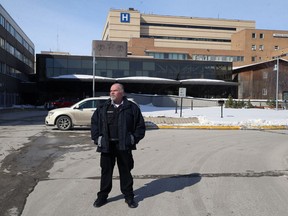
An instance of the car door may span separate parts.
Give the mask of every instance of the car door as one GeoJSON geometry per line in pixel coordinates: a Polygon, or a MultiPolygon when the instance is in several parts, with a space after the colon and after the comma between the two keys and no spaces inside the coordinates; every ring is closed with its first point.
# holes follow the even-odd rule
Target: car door
{"type": "Polygon", "coordinates": [[[102,103],[106,100],[100,99],[92,99],[90,100],[84,101],[83,103],[79,104],[79,105],[76,109],[78,110],[74,114],[75,121],[74,122],[75,125],[83,125],[87,126],[91,124],[91,118],[99,103],[102,103]]]}

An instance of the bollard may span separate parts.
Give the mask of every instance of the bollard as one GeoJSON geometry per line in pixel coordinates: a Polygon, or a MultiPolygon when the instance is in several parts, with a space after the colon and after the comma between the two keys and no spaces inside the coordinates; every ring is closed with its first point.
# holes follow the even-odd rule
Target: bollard
{"type": "Polygon", "coordinates": [[[181,97],[180,110],[180,117],[182,117],[182,113],[183,103],[183,97],[181,97]]]}
{"type": "Polygon", "coordinates": [[[191,110],[193,110],[193,99],[191,99],[191,110]]]}
{"type": "Polygon", "coordinates": [[[221,107],[221,118],[223,118],[223,110],[224,100],[218,100],[218,103],[221,107]]]}

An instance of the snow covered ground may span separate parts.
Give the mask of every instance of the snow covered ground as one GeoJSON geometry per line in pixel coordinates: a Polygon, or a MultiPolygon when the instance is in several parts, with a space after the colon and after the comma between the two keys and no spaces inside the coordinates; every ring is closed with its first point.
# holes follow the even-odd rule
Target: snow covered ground
{"type": "MultiPolygon", "coordinates": [[[[269,126],[283,126],[288,129],[288,110],[278,109],[279,110],[271,109],[260,109],[256,108],[244,109],[223,108],[222,118],[221,115],[221,106],[209,107],[194,107],[193,109],[189,108],[183,108],[181,112],[179,106],[176,113],[175,107],[157,107],[150,105],[140,105],[143,116],[148,117],[170,117],[179,118],[181,113],[181,119],[182,118],[197,117],[200,123],[192,123],[189,125],[224,126],[239,126],[246,127],[269,126]]],[[[17,108],[28,109],[32,107],[28,106],[16,106],[13,108],[17,108]]],[[[43,107],[38,107],[36,108],[43,109],[43,107]]],[[[1,113],[1,107],[0,110],[1,113]]]]}
{"type": "MultiPolygon", "coordinates": [[[[182,118],[197,117],[200,125],[212,125],[217,126],[221,125],[230,126],[284,126],[288,127],[288,110],[278,109],[279,110],[271,109],[258,109],[254,108],[248,109],[243,109],[223,108],[223,117],[221,117],[221,106],[215,107],[207,107],[199,108],[199,107],[191,109],[192,108],[182,108],[182,118]]],[[[173,117],[180,117],[180,110],[178,107],[177,114],[175,108],[167,107],[156,107],[148,105],[140,105],[142,112],[143,116],[148,117],[156,117],[160,116],[173,117]]]]}

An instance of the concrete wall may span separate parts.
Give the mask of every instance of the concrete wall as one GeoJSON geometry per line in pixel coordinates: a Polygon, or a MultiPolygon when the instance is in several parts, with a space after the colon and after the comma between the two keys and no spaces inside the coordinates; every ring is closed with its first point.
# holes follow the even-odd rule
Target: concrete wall
{"type": "MultiPolygon", "coordinates": [[[[160,107],[180,107],[181,105],[181,99],[179,96],[171,95],[166,96],[160,95],[154,95],[132,94],[126,94],[127,97],[132,98],[139,104],[142,105],[152,105],[160,107]]],[[[213,99],[199,98],[187,97],[183,97],[182,100],[182,106],[187,108],[189,107],[193,108],[194,107],[208,107],[219,106],[218,101],[221,100],[227,101],[227,98],[217,98],[213,99]]],[[[267,100],[262,99],[250,99],[250,101],[253,106],[262,107],[268,107],[267,103],[267,100]]],[[[279,99],[278,104],[279,102],[279,107],[284,107],[285,105],[283,101],[279,99]]],[[[243,99],[232,99],[238,101],[242,101],[242,100],[243,99]]],[[[248,103],[248,98],[247,100],[243,100],[244,102],[248,103]]]]}
{"type": "MultiPolygon", "coordinates": [[[[133,98],[138,104],[143,105],[147,105],[149,104],[160,107],[176,107],[177,104],[178,108],[181,104],[181,98],[178,96],[169,95],[171,96],[154,95],[127,94],[125,94],[130,98],[133,98]]],[[[182,98],[182,106],[185,107],[201,107],[214,106],[218,106],[218,99],[203,99],[199,98],[185,97],[186,98],[182,98]]]]}
{"type": "MultiPolygon", "coordinates": [[[[173,95],[164,96],[166,95],[160,95],[130,94],[126,93],[127,98],[133,98],[135,102],[136,102],[140,105],[152,105],[160,107],[180,107],[181,105],[181,99],[179,96],[173,95]]],[[[211,99],[203,98],[183,97],[182,100],[182,106],[187,108],[192,107],[208,107],[219,106],[218,101],[221,100],[227,101],[227,98],[215,98],[211,99]]],[[[243,101],[247,103],[249,101],[253,106],[260,107],[268,107],[266,99],[244,99],[246,100],[238,99],[234,99],[232,100],[239,101],[243,101]]],[[[278,100],[279,108],[284,107],[285,107],[285,104],[283,100],[278,100]]],[[[103,92],[101,93],[98,92],[96,96],[107,96],[108,94],[103,92]]],[[[288,102],[286,102],[286,106],[288,106],[288,102]]]]}

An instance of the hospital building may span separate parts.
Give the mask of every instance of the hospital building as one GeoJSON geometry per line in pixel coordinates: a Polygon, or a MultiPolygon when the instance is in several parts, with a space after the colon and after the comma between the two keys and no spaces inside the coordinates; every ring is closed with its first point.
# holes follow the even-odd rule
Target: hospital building
{"type": "MultiPolygon", "coordinates": [[[[36,62],[35,73],[30,79],[30,85],[22,81],[21,98],[25,98],[33,91],[35,101],[41,102],[67,96],[80,98],[89,97],[94,94],[99,95],[106,94],[111,84],[117,82],[124,84],[126,92],[137,94],[170,95],[178,95],[180,88],[185,88],[187,97],[210,98],[226,98],[231,94],[233,98],[246,99],[254,98],[266,100],[275,98],[275,85],[276,81],[275,64],[278,63],[278,74],[281,79],[279,83],[279,98],[284,99],[288,94],[288,84],[287,80],[288,70],[288,31],[280,30],[256,29],[256,21],[216,18],[206,18],[182,16],[149,14],[142,13],[134,8],[126,9],[112,9],[107,12],[107,18],[105,23],[95,23],[95,27],[103,25],[102,38],[91,41],[91,56],[71,55],[66,52],[56,52],[44,51],[36,54],[36,62]],[[93,81],[95,88],[92,93],[93,81]]],[[[15,49],[28,56],[31,62],[34,49],[33,43],[25,36],[24,32],[18,30],[29,46],[26,52],[25,43],[22,52],[18,45],[15,49]]],[[[20,74],[31,75],[31,69],[25,65],[18,69],[20,74]]],[[[4,41],[9,41],[1,31],[9,32],[9,29],[0,26],[0,35],[4,41]]],[[[9,49],[5,48],[6,55],[10,56],[9,49]]],[[[13,63],[5,61],[7,65],[13,63]]],[[[3,89],[0,94],[4,96],[3,89]]]]}

